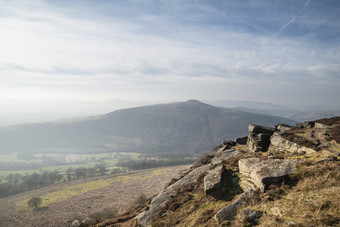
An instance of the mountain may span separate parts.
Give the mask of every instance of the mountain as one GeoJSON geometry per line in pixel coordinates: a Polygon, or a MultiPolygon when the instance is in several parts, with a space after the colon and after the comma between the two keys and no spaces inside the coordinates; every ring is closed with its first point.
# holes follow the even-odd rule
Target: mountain
{"type": "Polygon", "coordinates": [[[107,152],[121,151],[153,154],[170,153],[193,155],[203,152],[223,140],[229,140],[247,133],[247,126],[251,123],[274,127],[278,123],[293,124],[297,122],[285,118],[244,112],[205,104],[196,100],[175,103],[154,105],[119,110],[103,115],[76,121],[32,124],[5,127],[0,129],[0,153],[20,152],[59,153],[65,152],[72,153],[107,152]]]}
{"type": "Polygon", "coordinates": [[[210,100],[206,102],[212,105],[229,108],[240,111],[269,115],[279,116],[291,119],[300,122],[309,121],[313,121],[318,119],[338,116],[340,113],[340,105],[294,105],[290,106],[273,104],[272,103],[249,101],[225,100],[210,100]]]}

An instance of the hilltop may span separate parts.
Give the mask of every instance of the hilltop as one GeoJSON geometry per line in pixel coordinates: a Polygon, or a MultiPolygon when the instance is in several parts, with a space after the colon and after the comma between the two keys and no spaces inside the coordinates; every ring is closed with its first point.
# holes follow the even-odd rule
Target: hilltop
{"type": "Polygon", "coordinates": [[[340,151],[340,117],[309,122],[299,123],[294,127],[280,124],[273,128],[251,124],[248,129],[250,134],[245,138],[240,138],[236,141],[224,141],[202,157],[184,174],[180,177],[172,180],[168,187],[147,203],[135,210],[113,219],[90,226],[237,226],[340,226],[340,165],[339,161],[340,151]]]}
{"type": "Polygon", "coordinates": [[[194,156],[202,153],[224,139],[232,139],[245,134],[247,125],[251,123],[272,126],[278,123],[295,124],[296,122],[285,118],[244,112],[225,108],[221,108],[202,103],[196,100],[191,100],[184,102],[154,105],[119,110],[100,116],[73,121],[19,125],[0,129],[0,152],[4,154],[16,152],[33,153],[89,153],[112,152],[134,152],[148,154],[155,156],[162,154],[172,155],[177,154],[185,156],[194,156]]]}

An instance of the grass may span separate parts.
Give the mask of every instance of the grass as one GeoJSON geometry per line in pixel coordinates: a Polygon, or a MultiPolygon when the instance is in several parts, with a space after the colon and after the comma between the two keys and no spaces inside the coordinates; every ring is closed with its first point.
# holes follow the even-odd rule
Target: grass
{"type": "Polygon", "coordinates": [[[5,154],[0,154],[0,158],[1,162],[19,163],[41,163],[44,161],[41,159],[37,159],[25,160],[18,157],[18,154],[20,153],[15,152],[17,153],[5,154]]]}
{"type": "MultiPolygon", "coordinates": [[[[263,215],[260,219],[261,226],[285,226],[288,221],[293,221],[298,226],[338,226],[340,222],[340,187],[339,183],[340,177],[340,166],[338,161],[321,161],[319,159],[304,161],[298,165],[298,173],[293,176],[291,184],[281,186],[281,188],[277,187],[253,198],[246,208],[262,211],[263,215]],[[282,216],[275,216],[271,211],[271,207],[278,207],[282,212],[282,216]]],[[[233,223],[236,225],[239,223],[233,223]]]]}
{"type": "Polygon", "coordinates": [[[332,145],[327,146],[330,147],[332,149],[340,152],[340,148],[332,145]]]}
{"type": "MultiPolygon", "coordinates": [[[[134,180],[140,180],[152,178],[152,177],[163,174],[171,170],[167,168],[162,169],[157,169],[153,170],[150,174],[141,176],[136,174],[132,174],[128,175],[112,177],[108,178],[102,178],[95,180],[83,183],[75,184],[59,188],[58,190],[41,196],[43,202],[41,207],[46,207],[50,204],[63,201],[75,196],[78,196],[87,192],[106,187],[111,185],[112,183],[117,182],[125,183],[134,180]]],[[[31,198],[27,198],[19,200],[16,204],[18,211],[23,210],[29,210],[27,206],[27,201],[31,198]]]]}
{"type": "MultiPolygon", "coordinates": [[[[108,167],[116,167],[120,161],[129,160],[141,160],[141,154],[134,152],[129,153],[127,152],[118,152],[116,153],[110,153],[88,154],[81,154],[81,159],[86,163],[79,164],[75,163],[73,164],[55,165],[43,167],[27,170],[0,170],[0,177],[2,176],[4,179],[7,175],[11,174],[30,175],[34,173],[34,172],[53,171],[65,172],[68,168],[91,167],[96,165],[103,164],[108,167]]],[[[1,162],[14,163],[41,163],[44,161],[41,159],[25,160],[18,158],[18,153],[14,153],[12,154],[0,155],[1,162]]],[[[44,154],[35,154],[39,156],[44,154]]]]}

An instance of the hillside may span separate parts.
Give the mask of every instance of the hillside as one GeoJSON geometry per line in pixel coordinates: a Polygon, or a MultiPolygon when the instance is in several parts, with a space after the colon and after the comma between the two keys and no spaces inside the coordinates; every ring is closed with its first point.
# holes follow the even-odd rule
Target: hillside
{"type": "Polygon", "coordinates": [[[13,196],[0,199],[0,227],[30,227],[34,226],[45,227],[67,227],[76,219],[82,220],[89,216],[98,220],[104,220],[113,216],[119,215],[133,208],[145,200],[146,197],[154,196],[163,189],[171,178],[176,177],[189,166],[177,166],[172,167],[133,171],[105,176],[88,178],[61,183],[26,192],[13,196]],[[43,201],[41,207],[37,210],[32,209],[27,205],[27,201],[33,197],[40,197],[43,201]]]}
{"type": "Polygon", "coordinates": [[[120,152],[131,152],[146,153],[155,155],[162,153],[193,155],[203,152],[223,140],[245,135],[247,126],[251,123],[272,126],[278,123],[294,124],[294,121],[279,117],[250,113],[211,106],[192,99],[186,102],[156,105],[147,106],[120,110],[100,116],[77,121],[21,125],[8,127],[0,129],[0,153],[7,153],[16,152],[63,153],[120,152]]]}
{"type": "Polygon", "coordinates": [[[177,179],[149,202],[135,210],[118,217],[91,226],[101,227],[108,226],[302,226],[340,226],[340,116],[328,119],[323,119],[311,122],[298,123],[295,128],[285,125],[278,125],[274,128],[255,125],[250,125],[247,141],[241,141],[237,143],[233,141],[225,141],[214,148],[193,165],[189,171],[177,179]]]}

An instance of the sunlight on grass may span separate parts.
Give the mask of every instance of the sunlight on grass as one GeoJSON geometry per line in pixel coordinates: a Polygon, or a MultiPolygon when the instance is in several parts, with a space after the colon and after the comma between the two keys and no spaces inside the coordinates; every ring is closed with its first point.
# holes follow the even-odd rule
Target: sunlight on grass
{"type": "MultiPolygon", "coordinates": [[[[57,191],[41,196],[43,202],[41,206],[47,206],[53,203],[60,202],[69,199],[69,198],[83,194],[87,192],[106,187],[110,185],[115,182],[120,182],[125,183],[134,180],[141,180],[151,178],[163,174],[167,173],[172,170],[167,168],[164,169],[158,169],[151,171],[148,175],[141,176],[138,174],[132,174],[124,176],[120,176],[109,178],[94,180],[89,182],[68,186],[62,188],[57,191]]],[[[17,207],[17,210],[28,210],[27,202],[30,198],[24,199],[16,203],[17,207]]]]}

